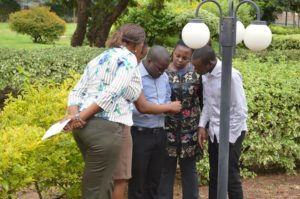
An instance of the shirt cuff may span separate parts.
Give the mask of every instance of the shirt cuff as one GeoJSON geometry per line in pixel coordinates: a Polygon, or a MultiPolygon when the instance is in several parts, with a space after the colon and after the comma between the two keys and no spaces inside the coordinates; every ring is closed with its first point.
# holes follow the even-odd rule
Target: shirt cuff
{"type": "Polygon", "coordinates": [[[205,128],[208,121],[208,120],[201,118],[200,119],[198,126],[199,127],[205,128]]]}

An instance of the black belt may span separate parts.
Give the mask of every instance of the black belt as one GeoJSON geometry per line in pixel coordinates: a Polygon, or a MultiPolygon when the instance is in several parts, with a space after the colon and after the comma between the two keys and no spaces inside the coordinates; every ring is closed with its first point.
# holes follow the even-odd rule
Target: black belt
{"type": "Polygon", "coordinates": [[[133,129],[137,131],[143,132],[156,133],[154,134],[159,133],[165,130],[164,129],[163,127],[149,128],[144,127],[132,126],[133,129]]]}

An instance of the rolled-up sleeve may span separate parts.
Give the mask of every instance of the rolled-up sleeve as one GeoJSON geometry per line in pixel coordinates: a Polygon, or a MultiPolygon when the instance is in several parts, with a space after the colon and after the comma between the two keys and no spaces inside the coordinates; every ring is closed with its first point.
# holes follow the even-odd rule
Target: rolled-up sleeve
{"type": "Polygon", "coordinates": [[[126,90],[124,94],[124,98],[130,102],[133,102],[137,100],[141,93],[142,89],[142,82],[140,72],[138,67],[137,67],[134,72],[128,88],[126,90]]]}
{"type": "Polygon", "coordinates": [[[68,98],[68,106],[78,106],[82,103],[83,99],[82,99],[84,95],[86,90],[87,90],[88,81],[89,77],[89,71],[88,66],[87,66],[83,74],[78,82],[75,86],[71,91],[68,98]]]}

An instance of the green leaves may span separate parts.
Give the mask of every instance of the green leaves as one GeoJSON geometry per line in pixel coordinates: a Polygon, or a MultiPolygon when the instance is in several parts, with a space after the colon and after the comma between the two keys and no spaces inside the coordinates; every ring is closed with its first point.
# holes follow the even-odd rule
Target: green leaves
{"type": "Polygon", "coordinates": [[[16,98],[12,97],[8,98],[6,106],[0,114],[0,124],[1,128],[0,133],[0,169],[0,198],[15,197],[19,191],[34,184],[38,184],[39,188],[37,191],[41,191],[44,196],[50,196],[47,198],[53,198],[53,190],[51,197],[51,188],[56,187],[56,194],[64,194],[71,198],[79,198],[80,192],[80,178],[83,167],[83,162],[80,154],[71,135],[72,134],[61,134],[48,140],[41,141],[41,138],[47,129],[55,122],[59,121],[64,117],[66,109],[66,102],[69,90],[79,80],[79,74],[65,81],[60,85],[53,83],[43,86],[25,84],[22,91],[22,95],[16,98]]]}
{"type": "MultiPolygon", "coordinates": [[[[246,94],[248,106],[248,130],[243,143],[243,151],[241,157],[241,164],[242,168],[241,172],[243,177],[254,177],[256,171],[264,171],[276,169],[285,170],[289,174],[295,173],[296,163],[300,161],[300,67],[298,60],[300,55],[298,50],[272,51],[266,51],[255,53],[238,49],[237,56],[232,65],[242,73],[244,86],[246,94]]],[[[206,154],[203,159],[196,165],[203,184],[209,179],[207,174],[209,166],[206,154]]]]}
{"type": "Polygon", "coordinates": [[[34,43],[41,43],[52,42],[60,38],[58,37],[63,35],[66,29],[66,23],[54,13],[49,11],[51,9],[44,7],[32,7],[32,8],[13,13],[9,16],[10,27],[12,30],[22,34],[26,34],[32,37],[34,43]]]}
{"type": "Polygon", "coordinates": [[[27,80],[31,82],[38,82],[42,84],[46,84],[49,82],[53,82],[60,83],[67,78],[70,77],[70,73],[72,70],[81,74],[85,66],[91,59],[95,57],[103,51],[103,49],[86,47],[84,48],[77,48],[65,47],[63,48],[50,48],[44,49],[28,50],[0,49],[0,74],[1,78],[0,85],[0,90],[1,90],[8,86],[9,87],[18,90],[22,88],[22,84],[27,80]]]}

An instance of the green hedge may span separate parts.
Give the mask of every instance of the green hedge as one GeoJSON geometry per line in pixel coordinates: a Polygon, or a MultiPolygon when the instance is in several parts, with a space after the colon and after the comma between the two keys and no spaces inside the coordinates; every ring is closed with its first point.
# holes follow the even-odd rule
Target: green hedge
{"type": "Polygon", "coordinates": [[[17,193],[26,190],[30,186],[34,185],[35,191],[40,193],[45,198],[60,198],[65,195],[68,198],[79,198],[80,192],[80,178],[84,164],[71,134],[63,134],[41,142],[41,138],[47,129],[55,122],[63,118],[66,108],[66,102],[69,90],[77,81],[79,76],[74,79],[69,79],[61,85],[51,83],[46,86],[25,84],[21,95],[17,98],[10,96],[4,109],[0,114],[0,160],[0,198],[16,198],[17,193]]]}
{"type": "Polygon", "coordinates": [[[300,55],[300,51],[295,49],[289,50],[284,50],[284,51],[276,49],[270,50],[266,50],[258,52],[253,52],[248,49],[244,48],[238,48],[236,51],[235,58],[240,58],[241,60],[252,59],[254,55],[256,60],[257,59],[261,62],[269,62],[273,64],[278,63],[285,63],[295,62],[299,60],[300,55]]]}
{"type": "Polygon", "coordinates": [[[248,118],[248,124],[249,132],[244,143],[244,149],[242,157],[243,166],[252,169],[258,170],[262,169],[264,170],[278,168],[283,169],[290,173],[294,172],[296,162],[300,160],[300,81],[299,77],[300,73],[300,66],[297,61],[288,61],[279,62],[271,58],[268,62],[259,59],[254,55],[245,60],[243,59],[236,59],[234,65],[240,70],[243,75],[244,85],[246,92],[249,111],[248,118]]]}
{"type": "Polygon", "coordinates": [[[284,35],[296,34],[300,34],[300,28],[288,27],[276,25],[271,25],[269,26],[273,34],[284,35]]]}
{"type": "MultiPolygon", "coordinates": [[[[242,73],[248,106],[248,131],[243,146],[243,152],[241,157],[242,173],[242,177],[253,176],[257,172],[279,169],[291,173],[295,172],[297,161],[299,164],[300,158],[300,67],[298,60],[300,52],[295,50],[279,51],[265,51],[258,53],[253,53],[248,50],[239,49],[232,65],[242,73]],[[291,56],[293,60],[286,57],[291,56]]],[[[207,182],[209,165],[206,151],[205,158],[197,164],[198,171],[201,176],[202,182],[207,182]]]]}
{"type": "Polygon", "coordinates": [[[300,49],[300,34],[295,34],[293,35],[273,35],[273,40],[270,47],[271,49],[284,50],[289,50],[294,49],[299,51],[300,49]]]}
{"type": "Polygon", "coordinates": [[[53,81],[57,83],[60,83],[67,78],[70,77],[70,71],[74,71],[80,73],[82,72],[85,66],[91,59],[95,57],[103,51],[103,49],[95,48],[84,47],[80,48],[65,47],[63,48],[53,48],[24,50],[8,49],[0,48],[0,74],[1,78],[0,85],[0,90],[1,90],[8,86],[15,89],[21,89],[24,81],[29,77],[33,81],[37,80],[46,83],[49,81],[53,81]]]}

